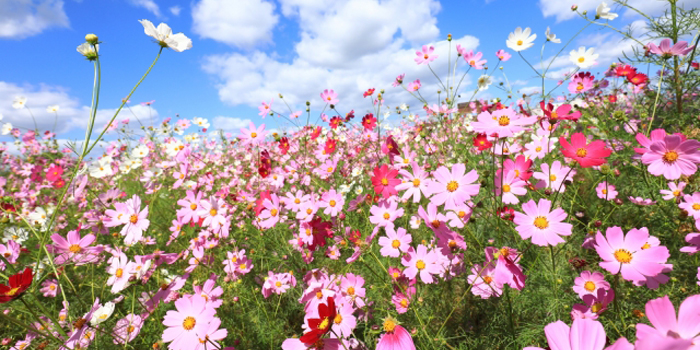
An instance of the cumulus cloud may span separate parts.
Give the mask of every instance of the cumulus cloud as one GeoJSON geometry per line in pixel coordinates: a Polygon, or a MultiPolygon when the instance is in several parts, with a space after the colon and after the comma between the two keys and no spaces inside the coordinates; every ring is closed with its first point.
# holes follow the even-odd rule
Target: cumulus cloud
{"type": "Polygon", "coordinates": [[[51,27],[68,27],[69,21],[67,16],[63,8],[64,4],[62,0],[2,0],[0,3],[0,38],[21,39],[36,35],[51,27]]]}
{"type": "MultiPolygon", "coordinates": [[[[216,80],[220,99],[228,104],[255,106],[274,97],[273,110],[282,113],[290,113],[277,96],[281,92],[294,111],[303,110],[305,101],[310,100],[312,109],[322,110],[324,104],[318,95],[325,89],[332,89],[339,94],[340,102],[337,106],[342,110],[343,106],[367,106],[367,110],[373,109],[369,99],[363,99],[362,92],[369,88],[386,89],[386,105],[394,106],[406,102],[416,101],[400,88],[394,88],[390,85],[399,74],[406,73],[405,83],[420,79],[423,85],[421,92],[428,99],[436,97],[439,84],[426,65],[417,66],[414,61],[416,50],[432,41],[439,58],[430,65],[444,80],[448,67],[448,41],[436,41],[439,35],[435,16],[440,9],[439,2],[432,0],[348,0],[331,2],[315,0],[280,0],[281,15],[298,22],[300,40],[295,43],[292,58],[285,61],[278,60],[278,54],[256,51],[244,54],[238,53],[212,55],[205,58],[202,68],[216,80]]],[[[452,65],[456,56],[454,46],[460,44],[468,49],[475,49],[479,44],[479,39],[468,35],[452,41],[452,65]]],[[[469,75],[460,87],[460,92],[474,90],[469,75]]],[[[465,62],[459,64],[462,70],[465,62]]]]}
{"type": "Polygon", "coordinates": [[[179,6],[172,6],[174,7],[170,7],[169,10],[174,16],[179,16],[181,12],[182,8],[179,6]]]}
{"type": "Polygon", "coordinates": [[[207,38],[240,48],[250,48],[272,42],[272,31],[280,17],[274,13],[275,6],[270,2],[262,0],[239,0],[235,1],[225,0],[201,0],[194,4],[192,9],[193,23],[193,31],[203,38],[207,38]]]}
{"type": "MultiPolygon", "coordinates": [[[[25,130],[35,128],[34,120],[40,132],[51,130],[60,135],[74,129],[82,130],[86,129],[90,113],[90,107],[81,105],[78,100],[67,93],[66,89],[59,86],[40,85],[36,86],[21,86],[11,83],[0,81],[0,113],[3,117],[2,123],[9,122],[15,127],[25,130]],[[12,107],[13,101],[20,96],[26,97],[26,108],[16,109],[12,107]],[[46,110],[47,106],[59,105],[57,114],[46,110]]],[[[118,121],[128,118],[132,119],[139,118],[142,122],[150,124],[150,118],[158,117],[158,112],[151,107],[139,105],[134,105],[130,109],[124,108],[116,119],[118,121]]],[[[109,109],[99,109],[96,117],[95,130],[101,131],[116,112],[116,108],[109,109]]]]}
{"type": "Polygon", "coordinates": [[[133,5],[139,7],[141,7],[152,13],[157,17],[161,17],[161,13],[158,5],[152,0],[127,0],[133,5]]]}
{"type": "MultiPolygon", "coordinates": [[[[539,0],[538,4],[544,16],[549,17],[554,16],[557,22],[564,21],[580,16],[571,10],[571,6],[574,2],[559,0],[539,0]]],[[[649,15],[654,16],[659,15],[669,8],[668,1],[652,0],[628,0],[629,5],[649,15]]],[[[589,11],[589,18],[594,17],[596,8],[603,0],[579,0],[575,2],[578,7],[578,12],[589,11]]],[[[621,13],[626,17],[635,17],[640,15],[636,12],[627,8],[616,4],[611,0],[607,0],[606,3],[612,8],[612,12],[621,13]]],[[[678,6],[688,9],[700,6],[700,0],[678,0],[678,6]]]]}
{"type": "Polygon", "coordinates": [[[247,127],[251,121],[250,119],[242,119],[235,117],[217,116],[211,121],[212,129],[220,129],[226,131],[233,131],[238,132],[242,128],[247,127]]]}

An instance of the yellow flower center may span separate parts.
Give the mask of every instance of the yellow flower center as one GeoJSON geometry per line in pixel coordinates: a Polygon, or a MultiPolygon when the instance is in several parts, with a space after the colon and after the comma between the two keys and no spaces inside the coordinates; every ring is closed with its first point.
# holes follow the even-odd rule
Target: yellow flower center
{"type": "Polygon", "coordinates": [[[580,57],[578,60],[579,63],[583,63],[585,60],[585,58],[584,57],[580,57]]]}
{"type": "Polygon", "coordinates": [[[421,270],[425,269],[426,265],[422,260],[418,260],[416,263],[416,268],[420,270],[421,270]]]}
{"type": "Polygon", "coordinates": [[[648,242],[644,244],[641,248],[643,250],[645,250],[650,248],[652,247],[648,242]]]}
{"type": "Polygon", "coordinates": [[[327,170],[328,173],[332,173],[333,171],[333,167],[328,167],[327,170]]]}
{"type": "Polygon", "coordinates": [[[537,146],[535,150],[537,151],[535,152],[539,152],[542,151],[542,147],[537,146]]]}
{"type": "Polygon", "coordinates": [[[510,124],[510,120],[509,117],[505,116],[501,116],[498,121],[499,125],[502,126],[508,126],[510,124]]]}
{"type": "Polygon", "coordinates": [[[130,221],[133,225],[134,224],[138,222],[138,216],[136,215],[132,215],[131,214],[129,222],[130,221]]]}
{"type": "Polygon", "coordinates": [[[194,328],[196,324],[196,322],[195,318],[189,316],[185,318],[183,322],[183,328],[188,331],[194,328]]]}
{"type": "Polygon", "coordinates": [[[551,182],[556,181],[557,179],[556,175],[552,174],[549,178],[551,182]]]}
{"type": "Polygon", "coordinates": [[[14,287],[16,288],[11,289],[7,292],[5,293],[6,295],[11,297],[15,295],[18,291],[20,288],[18,287],[14,287]]]}
{"type": "Polygon", "coordinates": [[[675,190],[674,192],[673,190],[673,194],[675,197],[679,197],[681,195],[681,191],[677,190],[675,190]]]}
{"type": "Polygon", "coordinates": [[[624,264],[630,263],[633,257],[631,253],[627,250],[623,249],[619,249],[614,252],[614,256],[617,261],[621,263],[626,263],[624,264]]]}
{"type": "Polygon", "coordinates": [[[319,325],[318,324],[318,329],[320,330],[324,330],[328,328],[330,324],[328,317],[325,317],[319,325]]]}
{"type": "Polygon", "coordinates": [[[191,204],[190,206],[191,210],[196,210],[198,206],[195,204],[191,204]]]}
{"type": "Polygon", "coordinates": [[[606,189],[602,189],[601,192],[603,194],[607,194],[607,190],[606,189]]]}
{"type": "Polygon", "coordinates": [[[389,319],[388,319],[384,321],[383,327],[385,332],[389,333],[393,332],[396,326],[396,324],[393,320],[389,319]]]}
{"type": "Polygon", "coordinates": [[[585,157],[587,154],[587,150],[584,148],[579,148],[576,152],[576,156],[581,157],[585,157]]]}
{"type": "Polygon", "coordinates": [[[121,278],[123,274],[123,270],[122,268],[118,268],[115,273],[115,275],[117,278],[121,278]]]}
{"type": "Polygon", "coordinates": [[[381,184],[385,186],[386,186],[390,183],[389,182],[387,178],[382,178],[381,180],[381,184]]]}
{"type": "Polygon", "coordinates": [[[594,282],[590,281],[586,281],[584,284],[584,289],[590,292],[594,291],[596,288],[596,286],[594,282]]]}
{"type": "Polygon", "coordinates": [[[511,188],[510,185],[506,184],[505,183],[502,187],[503,192],[506,193],[510,192],[511,188]]]}
{"type": "Polygon", "coordinates": [[[294,201],[295,204],[300,204],[300,202],[301,202],[299,198],[296,198],[294,201]]]}
{"type": "Polygon", "coordinates": [[[257,136],[257,133],[253,132],[252,134],[251,132],[251,137],[254,138],[258,137],[257,136]]]}
{"type": "Polygon", "coordinates": [[[316,293],[316,297],[319,299],[321,299],[323,297],[323,293],[321,291],[317,291],[316,293]]]}
{"type": "Polygon", "coordinates": [[[583,84],[580,81],[577,85],[576,90],[579,91],[583,90],[584,88],[583,84]]]}
{"type": "Polygon", "coordinates": [[[347,293],[348,295],[353,296],[355,293],[355,288],[351,286],[347,288],[347,293]]]}
{"type": "Polygon", "coordinates": [[[533,225],[539,229],[544,229],[548,228],[549,224],[548,220],[544,217],[543,216],[539,216],[535,218],[533,225]]]}
{"type": "Polygon", "coordinates": [[[408,164],[410,162],[408,158],[404,158],[403,161],[404,164],[408,164]]]}
{"type": "Polygon", "coordinates": [[[275,286],[279,288],[280,287],[282,286],[282,283],[279,281],[278,280],[275,284],[275,286]]]}
{"type": "Polygon", "coordinates": [[[414,187],[419,187],[421,182],[420,179],[416,178],[412,181],[414,187]]]}
{"type": "Polygon", "coordinates": [[[390,214],[387,212],[386,211],[383,215],[383,218],[387,220],[390,218],[390,214]]]}
{"type": "Polygon", "coordinates": [[[523,41],[522,40],[518,40],[516,44],[519,46],[523,45],[523,41]]]}
{"type": "Polygon", "coordinates": [[[679,157],[678,153],[675,151],[667,151],[663,156],[663,158],[664,162],[669,163],[671,164],[675,162],[679,157]]]}
{"type": "Polygon", "coordinates": [[[217,211],[216,209],[211,209],[210,211],[210,215],[212,216],[216,216],[218,212],[217,211]]]}
{"type": "Polygon", "coordinates": [[[398,249],[400,246],[401,242],[398,240],[393,240],[392,242],[392,246],[394,249],[398,249]]]}
{"type": "Polygon", "coordinates": [[[133,325],[129,325],[126,330],[128,334],[129,332],[129,334],[132,333],[135,329],[135,327],[133,325]]]}
{"type": "Polygon", "coordinates": [[[591,306],[591,311],[595,313],[598,313],[602,308],[603,307],[601,303],[596,303],[591,306]]]}
{"type": "Polygon", "coordinates": [[[71,253],[79,253],[82,249],[79,245],[75,244],[71,244],[73,245],[70,245],[69,250],[71,253]]]}
{"type": "Polygon", "coordinates": [[[493,280],[491,276],[482,276],[483,280],[486,284],[490,284],[493,280]]]}
{"type": "Polygon", "coordinates": [[[336,205],[337,204],[335,200],[331,200],[330,199],[329,204],[331,207],[335,207],[336,205]]]}
{"type": "Polygon", "coordinates": [[[700,203],[695,203],[692,205],[692,209],[696,210],[700,210],[700,203]]]}
{"type": "Polygon", "coordinates": [[[450,181],[447,185],[447,191],[451,192],[455,192],[459,187],[459,184],[455,181],[450,181]]]}
{"type": "Polygon", "coordinates": [[[270,212],[271,216],[276,217],[278,213],[278,210],[273,208],[273,209],[270,210],[270,212]]]}

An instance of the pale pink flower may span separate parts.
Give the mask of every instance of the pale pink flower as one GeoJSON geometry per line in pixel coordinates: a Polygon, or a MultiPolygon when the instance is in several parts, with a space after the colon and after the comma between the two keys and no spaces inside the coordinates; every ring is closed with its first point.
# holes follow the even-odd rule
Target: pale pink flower
{"type": "Polygon", "coordinates": [[[379,238],[378,242],[381,247],[380,253],[382,256],[399,257],[402,252],[407,252],[410,247],[410,243],[412,242],[412,236],[406,232],[404,228],[399,227],[396,231],[391,227],[386,227],[385,229],[386,235],[379,238]]]}
{"type": "Polygon", "coordinates": [[[605,236],[599,231],[596,236],[596,250],[603,261],[599,263],[601,267],[605,269],[612,274],[616,274],[621,272],[623,278],[630,281],[643,283],[647,281],[647,277],[655,276],[663,272],[665,263],[669,256],[668,248],[662,246],[652,247],[645,249],[645,245],[649,239],[649,233],[646,227],[630,230],[626,236],[620,227],[608,227],[605,236]]]}
{"type": "Polygon", "coordinates": [[[610,284],[604,279],[604,275],[602,273],[598,272],[582,271],[579,277],[574,278],[574,283],[573,290],[581,297],[588,294],[592,295],[596,294],[598,289],[602,289],[606,290],[610,289],[610,284]]]}
{"type": "Polygon", "coordinates": [[[416,55],[417,57],[413,60],[418,64],[428,64],[437,58],[438,58],[438,55],[432,53],[434,52],[434,46],[429,46],[423,45],[422,47],[422,51],[416,51],[416,55]]]}
{"type": "Polygon", "coordinates": [[[522,209],[525,213],[515,212],[514,223],[517,225],[515,229],[520,235],[524,239],[532,238],[532,243],[542,246],[550,245],[554,246],[565,242],[559,235],[567,236],[571,235],[572,225],[563,222],[567,216],[566,212],[560,208],[551,210],[551,201],[544,199],[540,199],[537,205],[533,199],[522,205],[522,209]]]}
{"type": "Polygon", "coordinates": [[[447,209],[451,209],[463,204],[479,193],[480,184],[475,183],[478,179],[478,175],[475,169],[465,174],[466,166],[462,163],[453,164],[451,172],[447,167],[443,166],[439,167],[433,174],[434,180],[430,183],[428,188],[431,193],[431,203],[438,205],[444,204],[447,209]]]}

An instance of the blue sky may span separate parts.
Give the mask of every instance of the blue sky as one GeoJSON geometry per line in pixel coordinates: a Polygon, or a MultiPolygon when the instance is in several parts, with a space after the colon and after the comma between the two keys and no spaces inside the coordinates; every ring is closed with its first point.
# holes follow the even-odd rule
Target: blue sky
{"type": "MultiPolygon", "coordinates": [[[[24,127],[31,127],[28,111],[12,109],[14,96],[24,96],[42,131],[54,125],[54,115],[45,111],[47,105],[60,105],[58,129],[60,139],[82,139],[92,90],[93,66],[75,51],[87,33],[96,33],[101,40],[102,88],[99,121],[103,125],[154,59],[159,47],[144,32],[138,20],[149,19],[155,24],[163,22],[192,39],[193,48],[182,53],[166,50],[150,75],[131,98],[132,110],[121,113],[117,120],[133,115],[165,117],[206,118],[212,123],[211,129],[221,128],[234,134],[250,120],[257,124],[264,122],[272,128],[283,128],[287,125],[279,119],[260,119],[257,107],[262,101],[273,101],[273,108],[281,112],[289,112],[277,96],[282,92],[294,111],[303,109],[304,101],[310,100],[317,114],[323,107],[318,94],[325,89],[334,89],[340,96],[339,110],[365,113],[371,104],[360,95],[368,88],[386,89],[387,103],[392,107],[404,102],[418,109],[420,103],[390,84],[398,74],[406,73],[406,81],[421,79],[425,91],[436,90],[436,80],[425,66],[415,66],[413,52],[425,44],[443,47],[448,33],[468,48],[483,52],[491,67],[496,62],[494,52],[504,48],[515,56],[503,66],[508,79],[524,92],[534,91],[539,84],[530,68],[504,44],[507,37],[517,26],[529,27],[538,35],[535,46],[522,53],[536,65],[548,25],[563,43],[545,45],[544,58],[551,58],[586,22],[572,13],[567,0],[341,0],[335,1],[307,0],[4,0],[0,4],[0,56],[0,112],[6,121],[24,127]],[[155,100],[150,109],[138,103],[155,100]]],[[[580,46],[594,47],[600,56],[592,72],[601,72],[625,50],[633,45],[607,29],[592,25],[564,51],[564,58],[556,60],[552,71],[561,73],[574,67],[568,61],[568,52],[580,46]]],[[[640,17],[608,0],[608,4],[621,16],[609,23],[620,28],[634,22],[641,25],[640,17]]],[[[663,11],[663,2],[654,0],[628,0],[632,4],[655,15],[663,11]]],[[[470,97],[480,72],[471,71],[462,90],[470,97]]],[[[579,0],[578,7],[593,14],[600,0],[579,0]]],[[[446,54],[432,65],[444,80],[447,68],[446,54]]],[[[493,86],[478,95],[486,98],[505,95],[493,86]]],[[[680,1],[686,8],[700,5],[700,0],[680,1]]],[[[503,80],[498,71],[494,76],[496,82],[503,80]]],[[[0,141],[11,141],[10,136],[1,136],[0,141]]]]}

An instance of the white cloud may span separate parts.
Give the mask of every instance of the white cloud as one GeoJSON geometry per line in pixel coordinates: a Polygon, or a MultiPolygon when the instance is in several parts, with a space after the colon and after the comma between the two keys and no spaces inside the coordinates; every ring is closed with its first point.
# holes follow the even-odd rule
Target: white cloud
{"type": "Polygon", "coordinates": [[[179,16],[181,12],[182,8],[179,6],[172,6],[174,7],[170,7],[169,10],[174,16],[179,16]]]}
{"type": "Polygon", "coordinates": [[[153,0],[127,0],[133,5],[139,7],[141,7],[152,13],[157,17],[161,17],[161,15],[159,7],[153,0]]]}
{"type": "Polygon", "coordinates": [[[235,1],[225,0],[201,0],[192,7],[193,25],[193,31],[203,38],[208,38],[241,48],[250,48],[272,42],[272,30],[278,21],[279,16],[273,13],[275,7],[271,2],[260,0],[239,0],[235,1]]]}
{"type": "MultiPolygon", "coordinates": [[[[310,100],[312,109],[317,113],[324,107],[319,95],[324,89],[332,89],[339,94],[339,110],[354,108],[358,114],[373,109],[370,100],[362,98],[362,92],[369,88],[385,89],[385,105],[394,106],[404,102],[420,109],[418,102],[400,88],[390,87],[398,74],[406,73],[405,83],[420,79],[423,85],[421,93],[433,103],[437,103],[438,82],[426,65],[419,66],[414,62],[415,52],[423,44],[427,44],[439,37],[435,15],[440,9],[439,3],[433,0],[348,0],[331,2],[316,0],[280,0],[281,11],[284,16],[298,21],[300,39],[295,45],[292,59],[284,62],[277,59],[277,54],[257,51],[246,54],[235,53],[206,56],[202,68],[216,79],[220,99],[228,104],[257,106],[275,97],[272,108],[277,112],[290,113],[277,96],[281,92],[293,111],[303,110],[305,101],[310,100]]],[[[448,43],[443,40],[434,44],[439,58],[430,65],[443,79],[456,58],[454,46],[460,44],[468,49],[475,49],[480,41],[471,35],[452,41],[452,64],[447,63],[448,43]]],[[[474,90],[469,75],[461,85],[460,92],[474,90]]],[[[464,67],[464,61],[459,66],[464,67]]]]}
{"type": "Polygon", "coordinates": [[[213,129],[220,129],[225,131],[229,131],[238,132],[241,128],[248,127],[251,120],[249,119],[242,119],[235,117],[218,116],[213,119],[211,124],[213,129]]]}
{"type": "MultiPolygon", "coordinates": [[[[588,11],[588,18],[595,18],[595,9],[603,0],[578,0],[574,2],[559,0],[539,0],[538,4],[545,18],[546,17],[554,16],[557,22],[563,21],[578,17],[577,13],[571,10],[571,6],[576,3],[579,12],[588,11]]],[[[628,0],[628,4],[648,15],[653,16],[661,14],[670,7],[667,1],[655,0],[628,0]]],[[[606,2],[611,8],[613,13],[623,13],[625,17],[636,17],[641,15],[636,12],[623,6],[615,4],[613,0],[607,0],[606,2]]],[[[687,9],[694,8],[700,6],[700,0],[678,0],[678,6],[687,9]]],[[[619,21],[619,19],[612,21],[614,22],[619,21]]]]}
{"type": "MultiPolygon", "coordinates": [[[[0,81],[0,112],[4,117],[2,122],[8,122],[24,131],[35,128],[34,119],[40,132],[48,130],[54,131],[59,135],[74,129],[82,130],[86,129],[90,113],[90,107],[81,105],[78,100],[67,93],[65,88],[45,85],[33,86],[21,86],[11,83],[0,81]],[[26,108],[20,109],[12,108],[13,100],[19,96],[27,97],[26,108]],[[59,105],[58,115],[46,111],[46,107],[50,105],[59,105]]],[[[150,125],[150,117],[157,118],[158,113],[155,109],[140,105],[134,105],[129,109],[123,108],[116,120],[118,121],[129,118],[134,122],[137,116],[146,125],[150,125]]],[[[99,133],[116,112],[116,108],[110,109],[99,109],[96,118],[95,129],[99,133]]]]}
{"type": "Polygon", "coordinates": [[[2,0],[0,3],[0,38],[22,39],[28,37],[38,34],[51,27],[68,27],[69,21],[64,9],[62,0],[2,0]]]}

